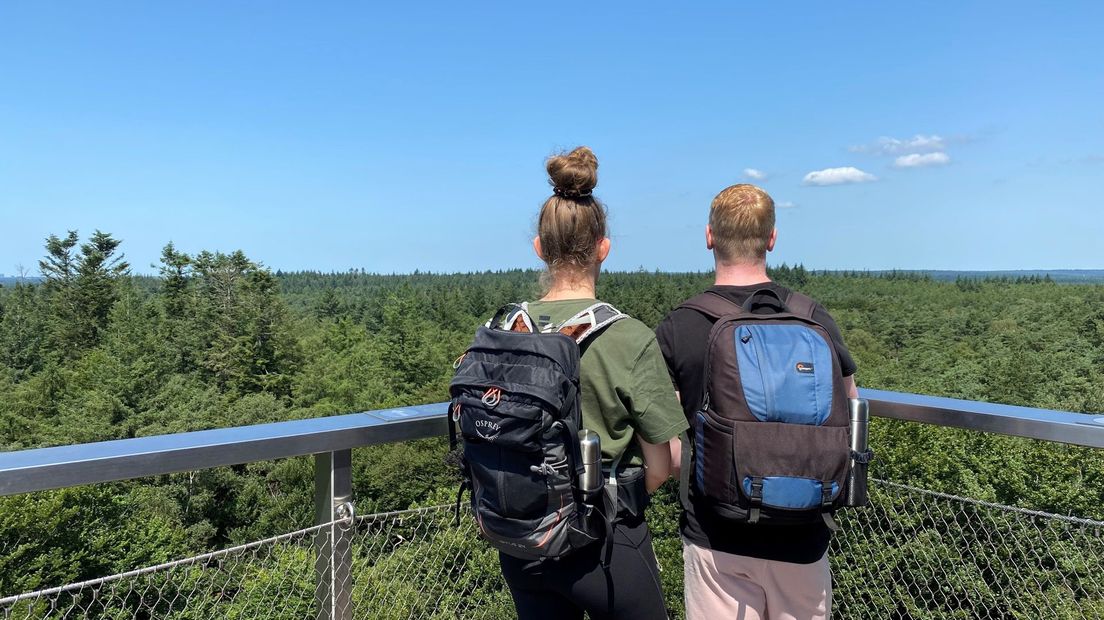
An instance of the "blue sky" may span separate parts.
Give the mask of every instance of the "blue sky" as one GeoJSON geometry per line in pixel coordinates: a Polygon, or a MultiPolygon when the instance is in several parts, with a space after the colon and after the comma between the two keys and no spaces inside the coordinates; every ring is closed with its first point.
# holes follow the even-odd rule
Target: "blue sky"
{"type": "Polygon", "coordinates": [[[14,274],[18,263],[36,272],[44,236],[69,229],[106,230],[121,238],[136,271],[147,272],[168,240],[186,251],[238,249],[276,269],[457,271],[537,266],[529,245],[538,206],[548,194],[542,159],[557,150],[588,143],[601,158],[599,195],[610,208],[614,248],[607,266],[614,269],[701,270],[712,266],[702,240],[710,198],[723,187],[756,175],[779,204],[779,247],[770,259],[821,268],[917,268],[950,269],[1103,268],[1104,86],[1104,3],[893,3],[408,3],[374,7],[364,3],[198,2],[9,2],[0,3],[0,273],[14,274]]]}

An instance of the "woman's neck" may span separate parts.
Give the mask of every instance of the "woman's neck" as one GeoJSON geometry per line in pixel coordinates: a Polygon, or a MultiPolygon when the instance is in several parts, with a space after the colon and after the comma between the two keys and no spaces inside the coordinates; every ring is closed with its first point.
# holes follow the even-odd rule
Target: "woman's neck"
{"type": "Polygon", "coordinates": [[[594,277],[554,277],[549,290],[541,299],[541,301],[552,301],[576,299],[592,299],[596,297],[596,284],[594,277]]]}

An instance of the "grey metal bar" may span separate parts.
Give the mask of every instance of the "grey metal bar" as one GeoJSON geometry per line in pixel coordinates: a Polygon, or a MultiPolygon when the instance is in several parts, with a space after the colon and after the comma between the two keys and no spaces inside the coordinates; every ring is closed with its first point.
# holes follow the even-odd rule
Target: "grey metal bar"
{"type": "Polygon", "coordinates": [[[352,553],[351,545],[354,513],[352,501],[351,470],[351,449],[337,451],[315,455],[315,521],[317,525],[325,525],[315,535],[317,585],[316,590],[317,620],[352,620],[351,575],[352,553]]]}
{"type": "Polygon", "coordinates": [[[340,450],[369,445],[444,435],[447,428],[445,418],[447,403],[433,404],[344,415],[240,427],[0,453],[0,496],[87,484],[98,483],[340,450]]]}
{"type": "MultiPolygon", "coordinates": [[[[0,453],[0,496],[214,467],[279,458],[344,450],[360,446],[444,435],[447,429],[446,416],[447,402],[426,405],[260,425],[49,448],[0,453]]],[[[1104,448],[1104,416],[1099,416],[862,388],[860,396],[870,401],[870,415],[1099,448],[1104,448]]]]}
{"type": "Polygon", "coordinates": [[[870,411],[873,416],[1029,438],[1104,449],[1104,417],[1085,414],[897,392],[868,389],[860,389],[860,396],[870,401],[870,411]]]}

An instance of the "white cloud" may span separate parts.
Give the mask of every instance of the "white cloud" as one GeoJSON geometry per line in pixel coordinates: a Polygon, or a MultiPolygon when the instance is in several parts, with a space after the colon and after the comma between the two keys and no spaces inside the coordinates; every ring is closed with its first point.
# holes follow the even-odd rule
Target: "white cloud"
{"type": "Polygon", "coordinates": [[[947,146],[947,140],[939,135],[927,135],[917,134],[911,138],[901,139],[883,136],[871,144],[853,146],[848,149],[853,152],[868,153],[886,155],[896,155],[916,153],[928,153],[945,151],[947,146]]]}
{"type": "Polygon", "coordinates": [[[875,181],[878,179],[873,175],[856,168],[848,166],[844,167],[831,168],[810,172],[804,177],[803,182],[806,185],[825,186],[852,183],[858,183],[875,181]]]}
{"type": "Polygon", "coordinates": [[[758,181],[766,180],[768,176],[765,172],[757,169],[751,168],[745,168],[743,171],[743,175],[747,178],[753,180],[760,180],[758,181]]]}
{"type": "Polygon", "coordinates": [[[786,201],[775,205],[781,209],[791,209],[799,207],[796,203],[790,201],[786,201]]]}
{"type": "Polygon", "coordinates": [[[894,167],[901,168],[908,168],[934,166],[946,165],[950,161],[950,157],[945,153],[939,152],[921,154],[915,153],[898,157],[894,160],[894,167]]]}

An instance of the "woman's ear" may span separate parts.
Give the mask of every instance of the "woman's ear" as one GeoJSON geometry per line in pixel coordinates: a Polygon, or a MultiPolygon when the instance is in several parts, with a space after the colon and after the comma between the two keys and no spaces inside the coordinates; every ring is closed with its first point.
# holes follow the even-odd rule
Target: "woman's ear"
{"type": "Polygon", "coordinates": [[[598,242],[597,253],[597,259],[598,263],[604,262],[608,256],[611,248],[611,241],[608,237],[604,237],[598,242]]]}
{"type": "Polygon", "coordinates": [[[533,248],[535,252],[539,259],[544,260],[539,235],[533,238],[533,248]]]}

